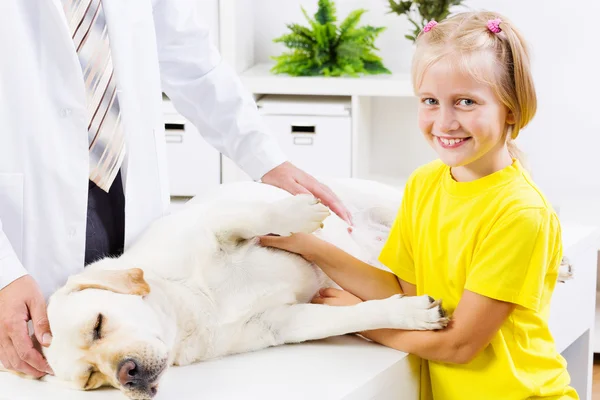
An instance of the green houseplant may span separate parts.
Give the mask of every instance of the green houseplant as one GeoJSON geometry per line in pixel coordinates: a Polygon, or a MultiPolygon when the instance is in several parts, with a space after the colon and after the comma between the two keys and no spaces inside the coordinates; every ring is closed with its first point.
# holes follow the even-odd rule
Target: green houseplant
{"type": "Polygon", "coordinates": [[[406,15],[408,20],[414,27],[411,33],[404,36],[414,42],[425,25],[432,20],[439,22],[446,18],[450,15],[452,7],[461,5],[465,0],[410,0],[406,1],[400,0],[388,0],[391,12],[401,15],[406,15]]]}
{"type": "Polygon", "coordinates": [[[301,9],[309,23],[309,28],[295,23],[286,25],[291,32],[272,40],[281,43],[292,50],[272,58],[277,62],[270,72],[280,74],[284,73],[293,76],[314,76],[318,75],[329,76],[358,76],[362,74],[372,74],[391,73],[384,65],[381,58],[374,53],[377,49],[374,44],[376,38],[386,28],[367,26],[357,27],[360,18],[367,10],[359,9],[351,12],[339,26],[336,25],[336,11],[334,2],[330,0],[318,0],[318,9],[313,19],[309,17],[304,8],[301,9]]]}

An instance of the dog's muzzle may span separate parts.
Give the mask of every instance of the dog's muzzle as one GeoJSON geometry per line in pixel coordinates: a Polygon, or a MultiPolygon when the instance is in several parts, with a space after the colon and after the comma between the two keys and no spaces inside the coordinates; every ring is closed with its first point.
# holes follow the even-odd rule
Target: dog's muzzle
{"type": "Polygon", "coordinates": [[[119,382],[125,389],[147,398],[151,398],[155,396],[157,392],[158,380],[165,368],[164,364],[155,368],[146,368],[143,364],[132,358],[121,360],[117,370],[117,378],[119,382]]]}

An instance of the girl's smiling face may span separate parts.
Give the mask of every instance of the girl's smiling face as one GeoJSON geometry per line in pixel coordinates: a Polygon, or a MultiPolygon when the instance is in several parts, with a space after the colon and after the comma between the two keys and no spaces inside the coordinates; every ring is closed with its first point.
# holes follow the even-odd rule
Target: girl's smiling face
{"type": "Polygon", "coordinates": [[[450,62],[440,60],[428,68],[424,74],[417,94],[420,102],[418,115],[419,127],[427,140],[445,164],[451,167],[453,176],[459,181],[473,180],[500,170],[511,164],[512,160],[507,148],[506,141],[507,125],[514,124],[514,118],[507,108],[498,98],[490,86],[453,67],[450,62]]]}

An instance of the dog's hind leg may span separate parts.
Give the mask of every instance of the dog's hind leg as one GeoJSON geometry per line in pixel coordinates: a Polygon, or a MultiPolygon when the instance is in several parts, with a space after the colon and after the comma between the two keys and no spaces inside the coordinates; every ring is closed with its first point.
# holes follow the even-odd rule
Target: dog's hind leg
{"type": "Polygon", "coordinates": [[[260,235],[274,234],[286,236],[296,232],[312,233],[321,226],[324,219],[330,215],[328,208],[311,195],[303,194],[289,197],[272,203],[237,203],[232,207],[223,207],[215,214],[210,217],[214,220],[215,232],[218,240],[222,243],[238,244],[240,241],[247,240],[260,235]]]}
{"type": "Polygon", "coordinates": [[[420,296],[416,297],[396,295],[386,299],[368,301],[352,306],[332,306],[312,304],[297,304],[284,306],[268,310],[257,316],[252,321],[254,328],[260,327],[261,334],[249,335],[247,347],[241,351],[249,351],[274,345],[279,345],[287,343],[294,343],[359,332],[370,330],[388,328],[411,330],[434,330],[444,328],[449,321],[439,301],[435,301],[428,296],[420,296]]]}

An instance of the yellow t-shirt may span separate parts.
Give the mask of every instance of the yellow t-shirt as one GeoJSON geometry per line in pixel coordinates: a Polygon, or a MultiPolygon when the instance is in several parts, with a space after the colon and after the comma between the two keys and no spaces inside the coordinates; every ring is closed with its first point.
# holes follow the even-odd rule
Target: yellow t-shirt
{"type": "Polygon", "coordinates": [[[465,289],[487,297],[516,304],[515,308],[488,345],[470,362],[464,365],[428,361],[432,395],[435,400],[472,400],[578,399],[577,393],[571,388],[565,360],[557,351],[548,326],[549,306],[562,256],[561,227],[555,212],[518,161],[502,170],[471,182],[457,182],[452,178],[449,167],[438,160],[416,170],[408,181],[399,213],[380,256],[381,262],[392,270],[399,278],[416,285],[418,294],[441,298],[446,309],[451,313],[455,310],[465,289]]]}

